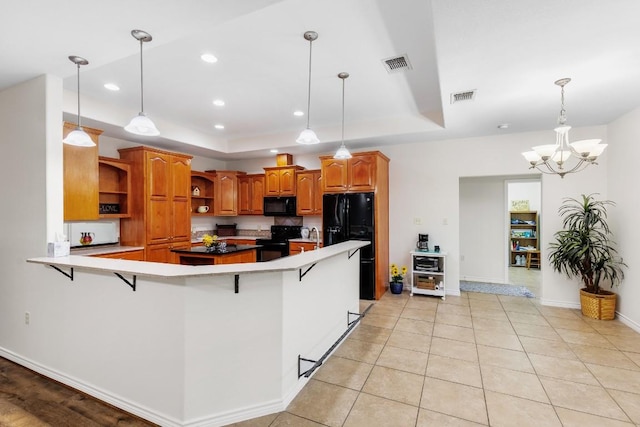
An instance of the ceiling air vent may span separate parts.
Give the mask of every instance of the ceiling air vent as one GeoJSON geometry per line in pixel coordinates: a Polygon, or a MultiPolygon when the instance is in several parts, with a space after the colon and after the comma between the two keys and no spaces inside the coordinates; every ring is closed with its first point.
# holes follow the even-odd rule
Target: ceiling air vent
{"type": "Polygon", "coordinates": [[[476,90],[467,90],[469,91],[465,91],[451,94],[451,99],[450,103],[453,104],[459,102],[467,101],[471,101],[474,100],[476,94],[476,90]]]}
{"type": "Polygon", "coordinates": [[[402,55],[388,58],[382,60],[383,63],[388,73],[394,73],[406,71],[413,69],[406,53],[402,55]]]}

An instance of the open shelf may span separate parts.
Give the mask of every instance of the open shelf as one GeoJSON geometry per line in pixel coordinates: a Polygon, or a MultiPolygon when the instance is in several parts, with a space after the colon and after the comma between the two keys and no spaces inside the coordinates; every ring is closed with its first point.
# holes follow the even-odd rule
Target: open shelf
{"type": "Polygon", "coordinates": [[[130,217],[130,196],[131,192],[130,163],[125,160],[110,158],[101,156],[99,159],[99,218],[126,218],[130,217]]]}

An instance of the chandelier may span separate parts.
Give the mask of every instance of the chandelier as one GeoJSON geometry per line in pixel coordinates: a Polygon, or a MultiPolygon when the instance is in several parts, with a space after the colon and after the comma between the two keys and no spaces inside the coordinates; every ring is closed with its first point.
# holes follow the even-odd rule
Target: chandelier
{"type": "Polygon", "coordinates": [[[603,152],[608,144],[600,144],[601,139],[591,139],[576,141],[569,144],[568,134],[571,126],[566,125],[567,117],[564,102],[564,87],[571,81],[570,77],[556,80],[555,84],[561,87],[561,108],[558,120],[559,126],[554,129],[556,133],[556,140],[555,144],[551,144],[536,146],[532,147],[532,151],[521,153],[530,164],[530,169],[536,168],[541,172],[547,174],[557,174],[562,178],[567,174],[581,171],[591,164],[597,164],[596,160],[603,152]]]}

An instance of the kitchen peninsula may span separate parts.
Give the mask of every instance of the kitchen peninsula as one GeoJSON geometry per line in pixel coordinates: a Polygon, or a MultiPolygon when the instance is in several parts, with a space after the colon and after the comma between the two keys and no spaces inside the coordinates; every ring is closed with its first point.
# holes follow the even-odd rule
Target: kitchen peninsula
{"type": "Polygon", "coordinates": [[[260,263],[193,266],[80,256],[34,258],[27,260],[35,268],[50,266],[46,281],[37,290],[47,302],[47,310],[32,313],[28,332],[34,328],[49,337],[47,345],[57,348],[34,362],[9,353],[3,356],[118,407],[163,426],[223,425],[283,410],[308,380],[303,374],[311,365],[299,358],[318,361],[346,330],[359,311],[359,249],[370,243],[361,241],[349,241],[297,255],[260,263]]]}

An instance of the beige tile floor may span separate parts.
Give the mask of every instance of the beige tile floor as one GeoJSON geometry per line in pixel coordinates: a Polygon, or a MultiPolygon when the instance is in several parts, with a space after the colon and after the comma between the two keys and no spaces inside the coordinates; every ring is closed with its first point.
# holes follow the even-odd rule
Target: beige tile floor
{"type": "Polygon", "coordinates": [[[516,285],[525,286],[538,298],[540,298],[541,290],[540,292],[541,282],[541,269],[527,269],[523,267],[508,267],[508,278],[509,284],[516,285]]]}
{"type": "MultiPolygon", "coordinates": [[[[560,426],[600,427],[640,425],[640,335],[618,321],[595,321],[584,317],[576,310],[540,306],[537,299],[463,292],[460,297],[448,296],[446,300],[425,296],[393,295],[388,293],[376,302],[361,323],[316,373],[285,411],[236,424],[243,427],[312,426],[376,427],[476,426],[480,425],[529,427],[560,426]]],[[[362,310],[372,302],[361,301],[362,310]]]]}

